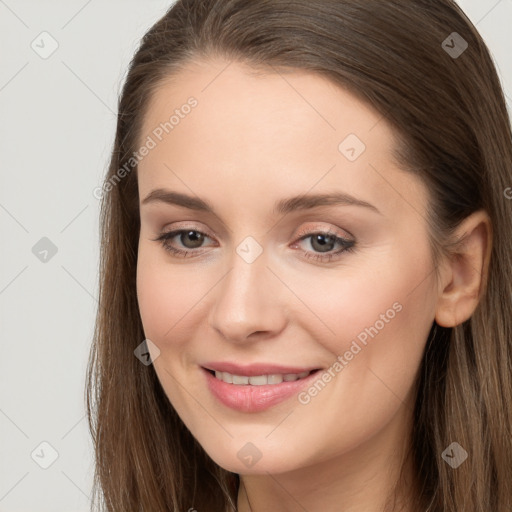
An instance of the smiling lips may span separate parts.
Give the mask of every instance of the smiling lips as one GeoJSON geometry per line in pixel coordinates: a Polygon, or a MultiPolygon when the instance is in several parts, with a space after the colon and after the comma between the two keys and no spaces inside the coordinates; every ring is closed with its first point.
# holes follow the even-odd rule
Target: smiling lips
{"type": "Polygon", "coordinates": [[[210,392],[224,405],[242,412],[258,412],[264,410],[293,396],[312,379],[318,368],[305,368],[289,367],[267,364],[254,364],[246,366],[225,362],[227,363],[206,363],[201,369],[205,375],[210,392]]]}

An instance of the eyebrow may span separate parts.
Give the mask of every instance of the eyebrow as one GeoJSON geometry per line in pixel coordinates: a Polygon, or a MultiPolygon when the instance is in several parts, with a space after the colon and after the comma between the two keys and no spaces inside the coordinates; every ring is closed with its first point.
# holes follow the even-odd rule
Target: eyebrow
{"type": "MultiPolygon", "coordinates": [[[[322,206],[358,206],[366,208],[382,215],[378,208],[370,203],[343,192],[336,192],[327,194],[308,194],[291,197],[277,201],[274,206],[274,213],[284,215],[296,211],[311,209],[322,206]]],[[[161,202],[167,204],[179,206],[192,210],[208,212],[215,214],[213,206],[207,201],[196,196],[190,196],[185,194],[172,191],[165,189],[159,188],[150,192],[144,199],[141,204],[143,205],[161,202]]]]}

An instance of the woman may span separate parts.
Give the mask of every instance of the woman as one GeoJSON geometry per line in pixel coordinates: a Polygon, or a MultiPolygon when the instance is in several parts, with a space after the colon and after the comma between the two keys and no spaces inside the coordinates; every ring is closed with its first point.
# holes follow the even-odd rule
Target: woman
{"type": "Polygon", "coordinates": [[[512,508],[511,312],[512,234],[512,136],[505,101],[493,62],[482,39],[460,8],[450,0],[381,1],[241,0],[181,0],[146,33],[132,61],[120,99],[116,138],[103,190],[100,303],[88,374],[88,410],[96,451],[96,492],[102,491],[106,511],[307,511],[508,512],[512,508]]]}

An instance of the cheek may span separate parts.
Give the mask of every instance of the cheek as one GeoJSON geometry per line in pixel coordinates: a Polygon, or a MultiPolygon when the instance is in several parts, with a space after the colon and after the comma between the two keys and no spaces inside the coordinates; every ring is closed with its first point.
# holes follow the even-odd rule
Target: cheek
{"type": "Polygon", "coordinates": [[[147,338],[153,340],[160,346],[166,335],[170,335],[177,315],[177,308],[180,309],[180,299],[183,295],[183,286],[176,278],[176,273],[170,274],[169,265],[165,265],[165,256],[159,255],[160,251],[148,246],[149,242],[141,241],[139,245],[136,282],[138,303],[145,334],[147,338]]]}
{"type": "Polygon", "coordinates": [[[334,283],[329,279],[312,281],[305,279],[300,284],[299,293],[308,298],[307,306],[319,316],[295,314],[295,318],[300,319],[302,329],[315,334],[315,341],[333,354],[324,383],[315,382],[298,397],[303,413],[304,428],[323,432],[309,439],[324,457],[332,456],[332,450],[346,450],[375,434],[397,414],[402,403],[408,399],[421,361],[427,336],[433,320],[431,280],[424,277],[428,274],[428,265],[400,263],[388,267],[386,272],[375,272],[368,269],[385,267],[381,259],[380,266],[368,266],[362,271],[352,269],[334,283]],[[322,415],[325,427],[319,427],[317,421],[318,414],[322,415]],[[343,440],[339,436],[339,431],[344,433],[343,440]],[[332,424],[337,426],[336,432],[332,430],[332,424]]]}
{"type": "Polygon", "coordinates": [[[188,265],[175,265],[169,264],[169,257],[164,249],[149,246],[149,242],[142,240],[139,247],[136,282],[138,303],[141,317],[146,337],[156,342],[161,350],[176,350],[182,346],[189,337],[185,331],[196,321],[197,316],[202,310],[204,303],[201,299],[214,284],[215,278],[210,285],[204,278],[197,280],[197,273],[191,272],[188,265]]]}
{"type": "Polygon", "coordinates": [[[152,263],[146,252],[143,249],[139,248],[136,283],[137,289],[137,298],[141,317],[146,337],[153,340],[160,339],[161,335],[166,329],[166,323],[165,316],[162,314],[169,299],[169,294],[172,289],[166,286],[162,279],[158,279],[161,274],[159,265],[152,263]]]}
{"type": "Polygon", "coordinates": [[[315,315],[295,315],[304,330],[315,333],[315,340],[332,354],[332,362],[330,367],[335,375],[344,375],[338,381],[343,384],[340,393],[351,392],[357,387],[359,393],[366,391],[369,402],[375,396],[390,392],[386,385],[402,398],[412,384],[423,354],[426,340],[434,318],[434,297],[431,279],[425,279],[429,274],[429,261],[426,253],[423,257],[399,260],[393,250],[386,255],[380,254],[379,260],[360,267],[345,268],[343,278],[336,280],[319,277],[313,281],[304,277],[297,281],[295,290],[298,296],[306,298],[308,307],[315,315]]]}

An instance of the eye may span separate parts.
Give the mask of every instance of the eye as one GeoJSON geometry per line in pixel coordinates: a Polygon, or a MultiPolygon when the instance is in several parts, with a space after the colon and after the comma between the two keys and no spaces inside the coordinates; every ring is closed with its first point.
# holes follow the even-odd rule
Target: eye
{"type": "MultiPolygon", "coordinates": [[[[309,259],[312,258],[318,261],[330,261],[334,258],[338,259],[342,253],[355,250],[355,242],[339,236],[334,232],[328,231],[312,231],[301,236],[298,241],[293,244],[292,248],[296,248],[299,242],[311,239],[309,244],[313,251],[303,251],[303,256],[309,259]],[[338,245],[338,250],[332,251],[338,245]]],[[[160,241],[164,249],[178,257],[191,257],[202,254],[197,251],[203,244],[206,239],[210,239],[210,237],[200,230],[190,229],[180,229],[162,233],[153,241],[160,241]],[[183,248],[176,247],[175,243],[171,243],[176,237],[183,248]]]]}
{"type": "MultiPolygon", "coordinates": [[[[307,258],[312,258],[319,261],[330,261],[334,258],[338,259],[342,253],[354,251],[355,249],[355,242],[339,236],[335,233],[330,231],[314,231],[300,237],[298,243],[311,238],[309,245],[316,252],[304,251],[304,256],[307,258]],[[337,250],[332,252],[336,246],[341,247],[337,250]]],[[[293,247],[297,246],[296,242],[293,247]]]]}
{"type": "Polygon", "coordinates": [[[181,229],[163,233],[157,238],[153,240],[157,241],[161,241],[163,248],[168,251],[177,256],[185,257],[191,253],[196,251],[196,249],[200,248],[206,238],[210,238],[204,233],[195,229],[181,229]],[[171,244],[170,241],[177,237],[179,241],[187,250],[181,249],[171,244]]]}

